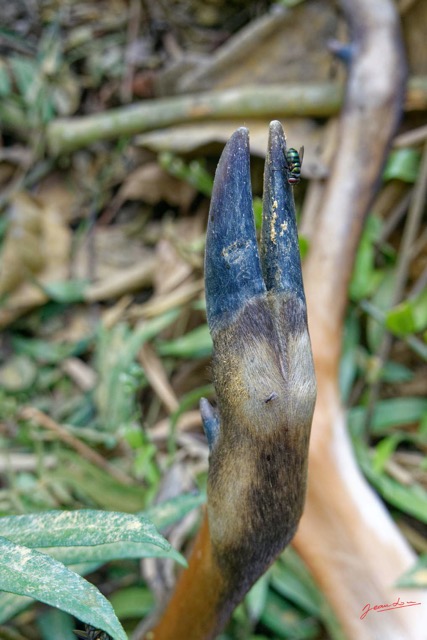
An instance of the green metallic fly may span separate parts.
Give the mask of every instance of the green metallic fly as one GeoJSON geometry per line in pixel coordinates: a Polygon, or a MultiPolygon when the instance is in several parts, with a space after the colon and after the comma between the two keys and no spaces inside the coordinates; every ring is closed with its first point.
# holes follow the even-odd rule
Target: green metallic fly
{"type": "Polygon", "coordinates": [[[78,638],[82,640],[111,640],[111,637],[105,632],[101,630],[97,629],[90,625],[85,624],[85,630],[76,630],[74,631],[78,638]]]}
{"type": "Polygon", "coordinates": [[[304,153],[304,147],[300,147],[299,153],[295,148],[290,148],[285,151],[285,158],[287,166],[289,172],[288,179],[288,183],[292,185],[298,184],[300,180],[301,171],[301,167],[303,159],[304,153]]]}

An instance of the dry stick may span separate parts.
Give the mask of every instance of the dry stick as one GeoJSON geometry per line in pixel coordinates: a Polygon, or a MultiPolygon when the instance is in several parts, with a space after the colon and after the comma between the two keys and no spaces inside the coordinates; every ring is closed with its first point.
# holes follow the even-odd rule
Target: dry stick
{"type": "Polygon", "coordinates": [[[150,318],[158,316],[174,308],[183,306],[196,296],[203,291],[203,280],[199,280],[194,282],[185,282],[171,292],[156,296],[154,296],[148,301],[140,305],[130,313],[132,318],[140,318],[141,316],[145,318],[150,318]]]}
{"type": "MultiPolygon", "coordinates": [[[[57,119],[48,124],[46,132],[48,145],[52,154],[56,155],[69,152],[97,141],[114,139],[123,136],[130,136],[147,131],[181,123],[213,119],[236,118],[243,120],[253,117],[327,117],[339,113],[343,100],[343,86],[334,82],[304,84],[264,85],[261,92],[259,86],[244,86],[234,89],[152,100],[88,116],[57,119]]],[[[409,81],[407,96],[407,109],[425,109],[427,102],[427,78],[415,77],[409,81]]]]}
{"type": "MultiPolygon", "coordinates": [[[[422,293],[426,289],[427,285],[427,265],[409,291],[408,298],[412,299],[422,293]]],[[[425,245],[427,238],[427,233],[423,233],[423,239],[425,245]]],[[[417,256],[417,251],[413,253],[417,256]]]]}
{"type": "Polygon", "coordinates": [[[408,209],[412,196],[412,189],[410,189],[399,201],[396,206],[395,205],[383,225],[381,232],[377,241],[377,247],[379,247],[388,240],[389,237],[398,225],[408,209]]]}
{"type": "Polygon", "coordinates": [[[132,479],[125,473],[116,467],[107,462],[102,456],[68,432],[66,428],[56,422],[49,416],[43,412],[33,407],[24,407],[20,412],[20,417],[25,420],[33,421],[44,428],[53,432],[58,436],[60,440],[75,450],[81,456],[96,466],[104,470],[121,483],[128,485],[134,484],[132,479]]]}
{"type": "Polygon", "coordinates": [[[126,269],[121,270],[105,279],[90,285],[84,293],[84,298],[86,302],[96,302],[119,297],[130,292],[141,290],[144,287],[151,285],[156,265],[156,260],[154,256],[147,256],[135,265],[126,269]]]}
{"type": "Polygon", "coordinates": [[[405,132],[396,137],[393,142],[393,147],[398,148],[410,146],[414,146],[424,142],[427,138],[427,124],[419,127],[405,132]]]}
{"type": "Polygon", "coordinates": [[[398,596],[419,601],[420,593],[406,591],[404,596],[393,587],[399,576],[414,563],[415,557],[386,510],[364,478],[357,464],[346,429],[345,416],[340,397],[338,377],[344,314],[346,309],[348,285],[364,220],[371,203],[384,161],[402,109],[405,80],[404,54],[399,29],[399,19],[391,0],[341,0],[351,28],[354,56],[349,71],[347,94],[341,120],[340,142],[318,220],[318,225],[305,266],[305,282],[310,330],[318,382],[318,399],[313,421],[309,465],[309,479],[306,506],[294,543],[332,605],[343,627],[347,640],[383,638],[390,640],[418,640],[425,635],[425,611],[398,610],[392,616],[371,614],[360,620],[361,609],[369,602],[372,606],[394,601],[398,596]]]}
{"type": "Polygon", "coordinates": [[[139,352],[138,359],[143,368],[148,381],[159,398],[169,413],[173,413],[179,409],[179,402],[175,393],[169,382],[168,377],[162,363],[154,349],[150,344],[145,343],[139,352]]]}

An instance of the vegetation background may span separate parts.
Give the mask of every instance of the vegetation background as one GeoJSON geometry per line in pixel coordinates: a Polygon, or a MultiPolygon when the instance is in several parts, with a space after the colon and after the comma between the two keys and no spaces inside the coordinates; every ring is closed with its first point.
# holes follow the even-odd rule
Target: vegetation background
{"type": "MultiPolygon", "coordinates": [[[[203,250],[210,191],[218,155],[232,131],[243,124],[250,127],[255,217],[259,224],[263,164],[269,119],[282,119],[290,146],[305,149],[301,183],[294,190],[299,215],[302,256],[309,250],[315,209],[333,158],[346,73],[345,64],[333,54],[337,41],[346,42],[347,28],[337,4],[329,0],[237,1],[53,0],[0,1],[0,252],[0,516],[41,513],[47,510],[92,509],[151,514],[175,549],[185,553],[197,528],[206,478],[208,451],[197,406],[200,397],[215,398],[209,372],[211,342],[206,323],[203,287],[203,250]],[[149,511],[153,504],[169,500],[169,519],[149,511]],[[113,109],[132,104],[137,105],[124,113],[113,109]]],[[[427,234],[424,199],[418,197],[427,181],[427,5],[421,0],[397,0],[410,72],[404,112],[358,251],[349,294],[340,383],[358,463],[421,560],[401,584],[427,586],[427,293],[427,234]]],[[[343,636],[326,601],[296,553],[290,547],[254,588],[236,612],[223,639],[337,639],[343,636]]],[[[172,560],[122,558],[102,565],[86,576],[109,600],[129,635],[171,589],[177,564],[172,560]]],[[[63,611],[43,604],[7,608],[0,598],[0,638],[72,639],[79,622],[63,611]]]]}

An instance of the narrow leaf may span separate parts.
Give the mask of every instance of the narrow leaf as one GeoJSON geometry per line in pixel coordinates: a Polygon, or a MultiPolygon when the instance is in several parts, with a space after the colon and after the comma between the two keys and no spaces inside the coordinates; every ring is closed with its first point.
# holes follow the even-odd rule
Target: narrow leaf
{"type": "Polygon", "coordinates": [[[15,544],[4,538],[0,538],[0,589],[16,594],[30,596],[44,603],[58,608],[97,628],[104,630],[117,640],[127,640],[127,637],[115,614],[111,605],[94,586],[46,554],[15,544]]]}
{"type": "MultiPolygon", "coordinates": [[[[145,517],[154,523],[157,528],[162,529],[169,526],[180,519],[190,511],[205,502],[206,498],[204,494],[187,494],[164,502],[154,506],[140,515],[145,517]]],[[[27,597],[5,592],[0,592],[0,624],[4,623],[32,604],[35,600],[27,597]]],[[[71,566],[72,570],[81,575],[85,575],[97,569],[103,562],[83,563],[71,566]]],[[[57,560],[59,553],[63,549],[56,549],[57,560]]],[[[181,556],[176,560],[182,564],[181,556]]],[[[138,553],[131,557],[141,557],[138,553]]],[[[53,549],[49,549],[50,554],[53,549]]],[[[136,547],[135,551],[139,551],[136,547]]]]}
{"type": "Polygon", "coordinates": [[[295,640],[309,640],[318,637],[319,631],[319,623],[313,618],[305,616],[295,608],[273,592],[271,592],[267,601],[266,606],[262,614],[261,619],[262,623],[272,631],[277,638],[283,638],[295,640]]]}
{"type": "Polygon", "coordinates": [[[391,152],[387,161],[383,176],[384,180],[399,179],[405,182],[411,183],[415,182],[419,172],[420,158],[420,153],[418,150],[410,148],[401,148],[391,152]]]}
{"type": "MultiPolygon", "coordinates": [[[[0,625],[10,620],[15,616],[32,605],[36,601],[32,598],[0,590],[0,625]]],[[[68,568],[78,574],[83,576],[93,572],[100,566],[100,563],[80,563],[82,564],[73,565],[68,568]]]]}
{"type": "MultiPolygon", "coordinates": [[[[0,591],[0,624],[3,624],[34,603],[33,598],[27,597],[4,591],[0,591]]],[[[1,585],[1,578],[0,583],[1,585]]]]}
{"type": "Polygon", "coordinates": [[[158,349],[160,355],[187,358],[200,358],[209,356],[212,351],[212,341],[210,335],[209,330],[207,325],[202,325],[183,336],[171,341],[167,341],[159,342],[158,349]]]}
{"type": "Polygon", "coordinates": [[[69,304],[83,301],[89,283],[87,280],[79,279],[74,279],[74,280],[46,283],[40,285],[43,290],[50,299],[56,302],[64,304],[69,304]]]}
{"type": "MultiPolygon", "coordinates": [[[[419,422],[427,411],[427,399],[418,397],[402,397],[382,400],[376,403],[373,418],[371,425],[371,430],[374,435],[388,434],[389,429],[400,427],[419,422]]],[[[350,428],[353,434],[359,433],[363,428],[366,412],[366,408],[362,406],[358,406],[349,410],[348,415],[350,428]]]]}
{"type": "Polygon", "coordinates": [[[193,509],[203,504],[206,500],[205,494],[185,494],[153,506],[142,514],[154,524],[156,528],[163,529],[173,524],[184,516],[193,509]]]}
{"type": "Polygon", "coordinates": [[[408,571],[403,574],[399,579],[397,584],[402,587],[415,588],[419,589],[422,588],[427,588],[427,555],[425,554],[420,556],[415,565],[408,571]]]}
{"type": "Polygon", "coordinates": [[[154,526],[144,517],[127,514],[92,510],[80,510],[78,511],[52,511],[35,514],[0,518],[0,534],[19,544],[23,544],[32,548],[46,549],[49,554],[67,564],[78,562],[105,562],[113,559],[135,557],[171,557],[185,565],[184,559],[171,546],[169,542],[158,533],[154,526]]]}

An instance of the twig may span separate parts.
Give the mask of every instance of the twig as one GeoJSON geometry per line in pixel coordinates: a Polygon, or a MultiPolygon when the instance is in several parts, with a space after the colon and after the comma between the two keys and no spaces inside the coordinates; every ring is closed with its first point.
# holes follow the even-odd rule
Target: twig
{"type": "Polygon", "coordinates": [[[423,142],[427,139],[427,125],[424,125],[401,134],[394,139],[393,143],[393,147],[397,148],[409,146],[417,145],[423,142]]]}
{"type": "MultiPolygon", "coordinates": [[[[32,454],[18,453],[10,453],[6,451],[2,451],[0,454],[0,473],[4,473],[9,471],[18,472],[29,472],[36,471],[39,464],[36,455],[32,454]]],[[[54,468],[59,463],[56,457],[52,455],[43,456],[43,468],[48,469],[54,468]]]]}
{"type": "Polygon", "coordinates": [[[153,348],[150,344],[146,343],[142,347],[139,353],[138,358],[143,368],[149,383],[166,408],[169,413],[173,413],[179,409],[179,402],[173,389],[169,382],[167,374],[161,361],[153,348]]]}
{"type": "Polygon", "coordinates": [[[133,319],[142,317],[147,318],[155,317],[172,309],[183,306],[196,296],[203,291],[204,282],[201,280],[193,282],[185,282],[180,286],[168,293],[152,297],[150,300],[137,306],[130,310],[129,316],[133,319]]]}
{"type": "MultiPolygon", "coordinates": [[[[193,429],[201,427],[202,423],[200,412],[199,410],[193,410],[181,414],[178,418],[176,426],[176,431],[179,432],[193,429]]],[[[159,421],[150,431],[150,438],[155,442],[161,440],[166,440],[170,434],[171,425],[169,417],[159,421]]]]}
{"type": "MultiPolygon", "coordinates": [[[[408,294],[408,299],[412,299],[421,294],[423,290],[427,287],[427,265],[411,288],[408,294]]],[[[427,238],[424,236],[424,244],[427,238]]],[[[427,236],[427,234],[423,235],[427,236]]]]}
{"type": "Polygon", "coordinates": [[[75,450],[80,455],[91,463],[107,472],[113,477],[120,482],[127,485],[133,484],[131,477],[113,465],[109,463],[100,455],[67,431],[65,427],[59,424],[46,414],[34,407],[24,407],[20,412],[20,417],[25,420],[33,421],[44,428],[53,432],[58,436],[60,440],[75,450]]]}
{"type": "Polygon", "coordinates": [[[377,247],[380,247],[384,243],[385,243],[391,234],[395,229],[407,211],[412,197],[412,190],[410,190],[404,194],[393,208],[385,221],[377,242],[377,247]]]}
{"type": "Polygon", "coordinates": [[[106,300],[112,298],[116,298],[123,295],[140,289],[151,284],[156,263],[154,257],[146,257],[143,261],[129,268],[122,270],[105,280],[90,285],[83,295],[87,302],[92,302],[106,300]]]}

